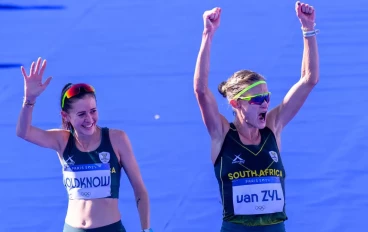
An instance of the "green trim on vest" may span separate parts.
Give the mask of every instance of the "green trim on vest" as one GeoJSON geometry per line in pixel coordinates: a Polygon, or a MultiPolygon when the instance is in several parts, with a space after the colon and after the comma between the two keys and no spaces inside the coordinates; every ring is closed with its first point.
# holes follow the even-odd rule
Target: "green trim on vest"
{"type": "MultiPolygon", "coordinates": [[[[220,152],[214,166],[215,173],[219,186],[220,194],[223,206],[223,220],[248,226],[258,226],[275,224],[287,220],[287,216],[285,212],[285,204],[281,204],[282,212],[263,214],[262,213],[256,214],[255,210],[245,207],[255,207],[254,204],[249,204],[244,200],[241,206],[242,210],[254,212],[248,215],[245,213],[238,213],[236,216],[234,212],[233,192],[234,183],[244,182],[254,180],[250,178],[261,177],[279,177],[281,185],[280,195],[282,191],[285,201],[285,171],[277,144],[275,136],[271,130],[267,127],[260,130],[261,136],[261,143],[258,145],[244,145],[241,141],[238,133],[233,123],[230,123],[230,128],[225,138],[220,152]]],[[[262,199],[256,200],[252,198],[247,202],[261,202],[258,207],[262,206],[262,199]]],[[[236,200],[245,198],[250,196],[245,196],[236,194],[236,200]]]]}
{"type": "Polygon", "coordinates": [[[99,146],[96,150],[89,152],[82,152],[76,147],[73,133],[70,133],[69,139],[63,154],[63,159],[66,164],[71,164],[75,165],[88,164],[109,163],[111,171],[111,196],[107,198],[119,198],[119,193],[121,173],[121,167],[119,162],[117,156],[114,151],[110,139],[109,130],[106,126],[101,129],[101,142],[99,146]],[[109,156],[105,155],[109,152],[109,156]]]}

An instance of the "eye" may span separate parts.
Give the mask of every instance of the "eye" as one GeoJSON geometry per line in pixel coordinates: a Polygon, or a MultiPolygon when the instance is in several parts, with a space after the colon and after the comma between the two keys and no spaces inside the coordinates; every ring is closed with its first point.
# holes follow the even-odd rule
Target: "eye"
{"type": "Polygon", "coordinates": [[[83,117],[85,114],[86,113],[82,113],[78,114],[79,117],[83,117]]]}
{"type": "Polygon", "coordinates": [[[92,112],[90,113],[94,113],[98,110],[94,109],[90,111],[92,112]]]}

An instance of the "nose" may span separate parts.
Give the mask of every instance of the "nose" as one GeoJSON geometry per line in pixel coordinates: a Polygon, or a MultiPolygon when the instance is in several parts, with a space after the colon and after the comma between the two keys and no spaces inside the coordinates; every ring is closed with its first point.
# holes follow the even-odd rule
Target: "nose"
{"type": "Polygon", "coordinates": [[[85,119],[86,122],[92,122],[92,115],[89,113],[87,113],[85,119]]]}
{"type": "Polygon", "coordinates": [[[267,107],[268,106],[268,102],[265,100],[264,100],[261,105],[261,107],[267,107]]]}

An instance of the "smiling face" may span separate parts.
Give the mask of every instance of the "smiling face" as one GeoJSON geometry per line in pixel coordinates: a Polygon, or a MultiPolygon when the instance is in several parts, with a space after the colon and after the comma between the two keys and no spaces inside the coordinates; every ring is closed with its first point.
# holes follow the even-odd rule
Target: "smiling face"
{"type": "Polygon", "coordinates": [[[62,115],[65,120],[71,124],[78,135],[92,135],[96,130],[96,126],[98,119],[98,115],[95,96],[88,94],[82,97],[82,98],[74,100],[70,105],[71,107],[68,112],[62,111],[62,115]]]}
{"type": "Polygon", "coordinates": [[[98,115],[97,111],[95,91],[92,85],[81,83],[75,84],[67,83],[62,90],[60,98],[61,110],[62,121],[63,125],[63,129],[70,130],[74,130],[79,135],[92,135],[96,131],[96,127],[98,119],[98,115]]]}

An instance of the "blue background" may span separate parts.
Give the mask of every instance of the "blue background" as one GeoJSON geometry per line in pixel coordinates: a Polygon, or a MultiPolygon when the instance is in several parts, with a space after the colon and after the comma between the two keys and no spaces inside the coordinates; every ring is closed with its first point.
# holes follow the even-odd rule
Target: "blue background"
{"type": "MultiPolygon", "coordinates": [[[[67,204],[67,196],[62,184],[61,167],[55,152],[35,146],[16,137],[15,127],[23,96],[23,80],[19,67],[24,64],[28,70],[31,62],[40,56],[48,60],[47,76],[53,75],[53,79],[46,91],[37,99],[33,119],[34,125],[44,129],[60,127],[59,93],[66,82],[88,82],[96,87],[100,114],[100,125],[125,130],[129,136],[151,199],[151,223],[156,232],[188,232],[219,231],[222,211],[218,189],[210,159],[210,142],[193,93],[193,73],[203,27],[202,15],[205,10],[218,6],[222,7],[222,21],[212,46],[210,85],[216,96],[221,112],[232,121],[232,113],[228,104],[217,92],[217,85],[238,69],[252,69],[267,77],[270,90],[273,94],[272,106],[278,104],[291,86],[299,79],[303,44],[299,22],[294,11],[294,1],[250,1],[238,0],[226,1],[144,0],[124,1],[20,0],[15,3],[11,1],[0,1],[0,19],[2,26],[0,33],[0,104],[2,108],[0,116],[2,153],[0,157],[0,231],[54,232],[62,230],[67,204]]],[[[287,230],[294,232],[342,232],[365,231],[368,200],[365,188],[368,180],[367,161],[367,118],[365,110],[368,101],[363,94],[367,87],[367,67],[368,1],[312,1],[307,2],[316,7],[316,23],[321,32],[318,36],[321,71],[320,81],[301,111],[284,131],[282,156],[287,170],[287,230]]],[[[120,204],[122,220],[128,231],[139,231],[139,220],[131,187],[124,174],[122,180],[120,204]]]]}

